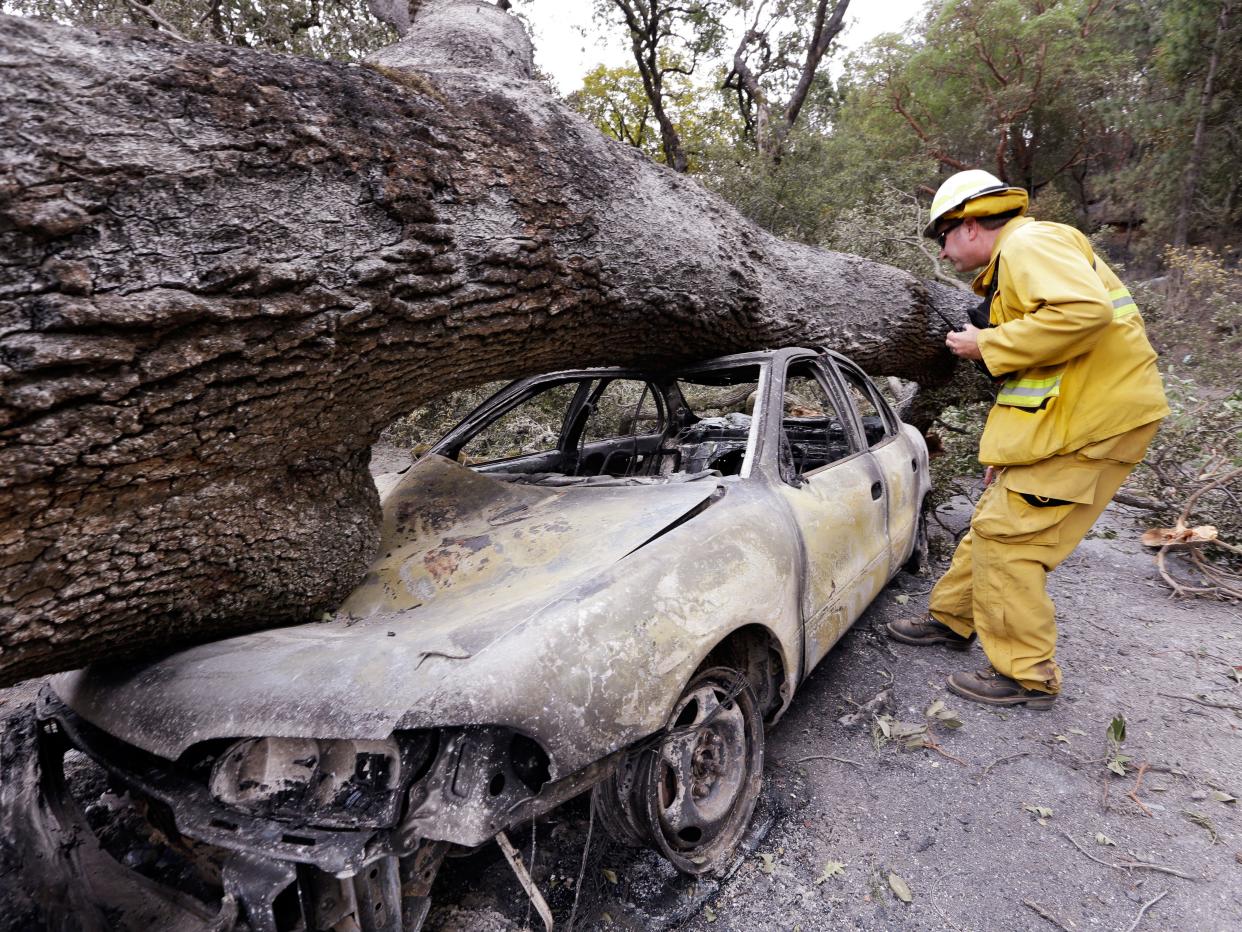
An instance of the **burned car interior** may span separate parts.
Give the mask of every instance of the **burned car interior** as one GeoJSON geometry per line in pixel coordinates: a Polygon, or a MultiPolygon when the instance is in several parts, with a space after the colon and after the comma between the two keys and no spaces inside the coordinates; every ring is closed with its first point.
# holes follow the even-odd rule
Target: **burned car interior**
{"type": "Polygon", "coordinates": [[[777,722],[796,690],[889,579],[919,558],[923,503],[929,489],[926,446],[916,430],[901,423],[862,371],[834,353],[798,348],[742,354],[671,371],[601,368],[564,371],[518,380],[488,398],[404,471],[375,478],[383,513],[377,552],[368,574],[334,612],[316,621],[196,645],[134,665],[99,664],[51,678],[36,708],[46,823],[38,832],[65,861],[62,889],[129,891],[92,912],[77,894],[47,909],[73,909],[73,927],[276,932],[421,929],[446,855],[497,845],[550,930],[552,914],[506,835],[586,791],[611,841],[654,849],[683,874],[695,876],[730,870],[762,787],[765,730],[777,722]],[[144,875],[98,839],[74,797],[64,762],[75,755],[95,764],[177,866],[177,883],[144,875]]]}
{"type": "Polygon", "coordinates": [[[611,479],[655,482],[740,475],[750,434],[752,409],[759,376],[758,366],[748,365],[696,373],[640,378],[638,373],[584,374],[577,379],[533,385],[504,399],[502,416],[478,428],[453,432],[433,452],[464,462],[480,472],[506,481],[544,482],[554,477],[593,485],[589,480],[611,479]],[[559,412],[562,425],[558,435],[531,429],[541,421],[559,412]]]}

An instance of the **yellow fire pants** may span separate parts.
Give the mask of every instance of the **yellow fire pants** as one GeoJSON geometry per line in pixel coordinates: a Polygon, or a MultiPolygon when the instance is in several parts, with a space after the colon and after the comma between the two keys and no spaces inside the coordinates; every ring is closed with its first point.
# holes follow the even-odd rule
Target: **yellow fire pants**
{"type": "Polygon", "coordinates": [[[1055,694],[1060,691],[1061,673],[1055,661],[1056,627],[1054,606],[1046,591],[1046,575],[1072,553],[1143,455],[1159,424],[1155,422],[1077,451],[1024,466],[1003,468],[980,498],[967,533],[958,546],[949,569],[932,590],[929,607],[931,616],[963,637],[975,632],[988,659],[996,670],[1027,688],[1055,694]],[[1025,496],[1067,500],[1067,504],[1039,507],[1031,504],[1025,496]]]}

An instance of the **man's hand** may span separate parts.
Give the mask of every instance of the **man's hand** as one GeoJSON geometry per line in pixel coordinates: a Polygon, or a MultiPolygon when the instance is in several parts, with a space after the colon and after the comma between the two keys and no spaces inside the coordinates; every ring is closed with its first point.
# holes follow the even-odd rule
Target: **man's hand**
{"type": "Polygon", "coordinates": [[[953,354],[959,357],[972,360],[983,360],[978,344],[979,329],[968,323],[963,331],[950,331],[946,337],[946,345],[953,354]]]}
{"type": "Polygon", "coordinates": [[[989,465],[985,469],[983,480],[983,487],[986,488],[991,485],[995,478],[995,471],[994,467],[989,465]]]}

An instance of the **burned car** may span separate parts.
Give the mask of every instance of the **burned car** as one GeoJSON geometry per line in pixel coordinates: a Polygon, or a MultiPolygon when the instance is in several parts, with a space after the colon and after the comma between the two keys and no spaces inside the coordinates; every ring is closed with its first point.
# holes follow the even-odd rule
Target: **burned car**
{"type": "MultiPolygon", "coordinates": [[[[751,816],[762,784],[764,729],[781,717],[799,685],[891,578],[926,548],[922,506],[929,487],[926,446],[916,429],[901,423],[862,370],[830,351],[790,349],[733,356],[669,372],[603,368],[559,372],[515,382],[486,401],[404,472],[378,478],[384,519],[378,556],[365,580],[330,619],[200,645],[136,665],[98,665],[52,678],[40,697],[37,714],[49,811],[63,823],[81,824],[59,766],[67,749],[87,756],[136,801],[160,840],[178,851],[195,879],[190,895],[141,878],[139,904],[107,914],[112,926],[270,930],[419,929],[427,913],[432,884],[446,852],[497,841],[523,876],[505,832],[590,789],[600,819],[614,838],[655,848],[687,875],[726,867],[751,816]]],[[[112,861],[108,887],[118,889],[125,869],[112,861]]],[[[93,845],[85,828],[75,836],[79,853],[93,845]]]]}

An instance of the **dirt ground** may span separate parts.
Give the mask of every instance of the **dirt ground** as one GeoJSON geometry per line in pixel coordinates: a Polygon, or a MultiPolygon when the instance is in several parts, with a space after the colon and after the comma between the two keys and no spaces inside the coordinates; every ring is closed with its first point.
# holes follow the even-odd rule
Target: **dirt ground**
{"type": "MultiPolygon", "coordinates": [[[[949,673],[986,665],[982,653],[896,645],[878,634],[886,620],[925,609],[932,577],[899,575],[800,689],[787,716],[767,736],[766,790],[747,847],[724,880],[694,882],[678,876],[654,853],[623,848],[604,838],[583,797],[513,837],[550,902],[561,929],[575,909],[576,928],[720,930],[910,929],[1231,930],[1242,928],[1242,774],[1242,613],[1237,605],[1172,599],[1137,540],[1141,527],[1115,507],[1049,582],[1058,607],[1064,692],[1051,711],[996,711],[958,699],[943,688],[949,673]],[[892,731],[928,724],[927,709],[938,700],[962,725],[930,724],[931,747],[908,750],[903,739],[885,738],[875,722],[880,716],[892,731]],[[1120,715],[1127,733],[1119,749],[1108,742],[1109,724],[1120,715]],[[1121,754],[1124,777],[1106,765],[1121,754]]],[[[467,858],[450,861],[440,875],[428,928],[443,932],[543,928],[494,845],[467,858]]],[[[963,528],[970,510],[963,501],[942,509],[940,519],[951,531],[963,528]]],[[[33,694],[33,682],[0,693],[0,716],[33,694]]],[[[377,472],[400,464],[396,451],[380,449],[372,466],[377,472]]],[[[935,525],[944,555],[953,541],[935,525]]]]}

